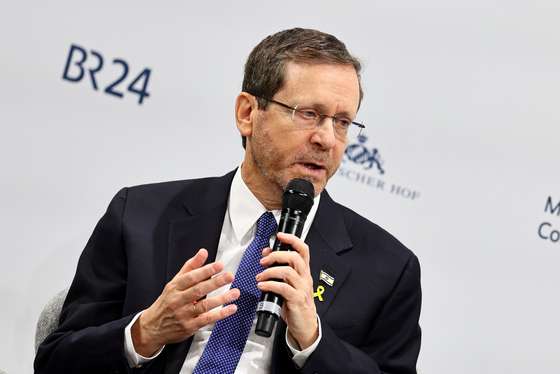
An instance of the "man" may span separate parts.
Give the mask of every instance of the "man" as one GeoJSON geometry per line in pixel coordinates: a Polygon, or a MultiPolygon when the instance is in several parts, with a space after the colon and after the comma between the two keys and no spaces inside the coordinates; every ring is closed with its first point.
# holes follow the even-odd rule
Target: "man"
{"type": "Polygon", "coordinates": [[[323,188],[340,164],[351,126],[362,126],[353,122],[361,101],[360,64],[337,38],[315,30],[291,29],[266,37],[251,53],[246,64],[243,90],[236,100],[236,120],[246,153],[241,167],[222,177],[153,184],[123,189],[115,196],[86,246],[64,306],[59,328],[44,341],[37,354],[35,366],[36,373],[138,372],[161,373],[367,373],[414,374],[420,346],[419,316],[421,299],[419,261],[408,249],[379,227],[333,201],[323,188]],[[278,239],[293,246],[293,252],[272,252],[267,246],[277,223],[283,190],[292,178],[305,178],[313,184],[316,195],[301,238],[279,233],[278,239]],[[253,332],[258,291],[272,291],[284,297],[282,319],[271,338],[260,337],[253,332]]]}

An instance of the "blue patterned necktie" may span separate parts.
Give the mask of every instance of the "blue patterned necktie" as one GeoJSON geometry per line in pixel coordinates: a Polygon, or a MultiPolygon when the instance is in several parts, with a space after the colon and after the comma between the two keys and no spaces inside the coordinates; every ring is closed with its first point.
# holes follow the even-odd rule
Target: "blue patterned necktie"
{"type": "Polygon", "coordinates": [[[236,368],[246,343],[256,313],[256,309],[261,293],[256,284],[256,275],[264,270],[259,262],[263,248],[269,246],[270,237],[277,231],[277,225],[272,212],[266,212],[258,219],[255,237],[246,250],[243,256],[231,287],[240,289],[240,298],[234,302],[237,306],[237,312],[228,318],[216,322],[204,351],[192,374],[233,374],[236,368]]]}

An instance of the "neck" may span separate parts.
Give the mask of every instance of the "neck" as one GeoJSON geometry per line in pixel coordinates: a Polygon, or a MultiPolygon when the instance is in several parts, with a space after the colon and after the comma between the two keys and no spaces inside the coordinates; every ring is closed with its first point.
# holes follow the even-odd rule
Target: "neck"
{"type": "Polygon", "coordinates": [[[278,210],[282,208],[282,198],[283,190],[274,183],[268,180],[260,171],[256,164],[246,156],[241,168],[241,177],[249,189],[267,210],[278,210]]]}

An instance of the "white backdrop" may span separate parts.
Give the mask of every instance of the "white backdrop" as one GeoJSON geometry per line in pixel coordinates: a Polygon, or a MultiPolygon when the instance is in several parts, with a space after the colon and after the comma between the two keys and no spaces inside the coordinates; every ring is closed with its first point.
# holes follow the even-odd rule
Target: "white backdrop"
{"type": "Polygon", "coordinates": [[[384,172],[347,159],[328,187],[334,197],[389,230],[415,252],[421,260],[424,300],[421,321],[424,336],[419,363],[420,373],[560,373],[559,322],[560,240],[552,231],[560,229],[560,174],[559,170],[560,118],[560,2],[539,0],[513,1],[400,1],[164,2],[131,1],[79,3],[63,0],[2,2],[0,16],[1,67],[0,72],[1,251],[0,274],[0,368],[11,374],[32,372],[35,321],[47,300],[70,283],[81,250],[113,194],[122,186],[226,173],[242,159],[242,150],[233,117],[234,98],[240,89],[244,61],[254,45],[268,34],[294,26],[311,27],[335,34],[364,62],[363,82],[365,97],[359,118],[367,124],[367,141],[356,148],[382,161],[384,172]],[[99,61],[90,53],[91,49],[104,56],[104,65],[96,75],[97,91],[93,89],[89,73],[78,83],[62,79],[69,50],[74,43],[89,51],[84,66],[93,70],[99,61]],[[139,106],[138,96],[125,89],[144,68],[152,69],[147,88],[150,94],[139,106]],[[131,71],[117,89],[126,93],[122,99],[102,91],[121,75],[122,67],[111,62],[117,57],[127,62],[131,71]]]}

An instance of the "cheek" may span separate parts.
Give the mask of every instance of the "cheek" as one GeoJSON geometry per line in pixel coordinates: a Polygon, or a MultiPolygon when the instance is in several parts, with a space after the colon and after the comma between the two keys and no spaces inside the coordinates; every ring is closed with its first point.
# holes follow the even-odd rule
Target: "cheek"
{"type": "Polygon", "coordinates": [[[261,163],[268,169],[270,173],[277,174],[282,172],[293,163],[293,155],[296,153],[294,148],[292,148],[288,137],[284,134],[280,135],[270,130],[267,129],[257,134],[258,138],[258,144],[255,145],[259,148],[255,152],[261,163]]]}
{"type": "Polygon", "coordinates": [[[309,148],[307,144],[306,139],[302,136],[303,134],[295,132],[283,132],[285,133],[278,134],[276,138],[271,139],[271,143],[274,144],[273,148],[275,152],[275,158],[279,159],[286,166],[293,163],[297,157],[309,153],[309,148]]]}
{"type": "Polygon", "coordinates": [[[333,160],[334,166],[338,167],[341,161],[345,151],[346,147],[346,142],[342,143],[338,143],[335,147],[333,153],[333,160]]]}

